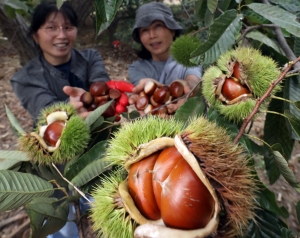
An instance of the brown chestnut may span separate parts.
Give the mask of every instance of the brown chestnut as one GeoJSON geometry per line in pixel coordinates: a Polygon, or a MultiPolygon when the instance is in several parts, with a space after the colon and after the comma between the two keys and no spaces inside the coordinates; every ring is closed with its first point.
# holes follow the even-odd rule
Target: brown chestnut
{"type": "Polygon", "coordinates": [[[236,79],[231,78],[227,78],[224,83],[222,89],[221,93],[226,99],[231,101],[232,100],[244,94],[249,94],[250,92],[248,88],[235,80],[236,79]]]}
{"type": "Polygon", "coordinates": [[[149,101],[148,97],[144,97],[146,96],[142,97],[139,97],[135,103],[135,105],[136,109],[140,111],[140,110],[144,110],[147,106],[149,102],[149,101]]]}
{"type": "Polygon", "coordinates": [[[136,205],[139,210],[147,219],[156,220],[160,219],[160,212],[155,199],[153,190],[152,185],[152,171],[157,158],[159,155],[160,151],[159,151],[142,160],[137,162],[130,167],[128,178],[128,185],[129,191],[136,205]]]}
{"type": "Polygon", "coordinates": [[[92,103],[93,101],[93,97],[90,92],[85,92],[81,95],[80,100],[83,104],[84,106],[84,107],[88,108],[92,103]]]}
{"type": "Polygon", "coordinates": [[[86,109],[89,111],[93,111],[98,107],[98,103],[94,102],[86,109]]]}
{"type": "Polygon", "coordinates": [[[156,89],[157,88],[157,84],[156,83],[152,81],[149,81],[145,84],[144,88],[144,92],[148,95],[152,95],[156,89]]]}
{"type": "Polygon", "coordinates": [[[44,133],[43,138],[47,145],[55,147],[57,142],[61,136],[63,130],[65,126],[65,122],[60,120],[56,121],[55,121],[48,125],[44,133]]]}
{"type": "Polygon", "coordinates": [[[121,96],[121,92],[117,89],[109,89],[108,95],[109,93],[109,98],[116,100],[120,98],[121,96]]]}
{"type": "Polygon", "coordinates": [[[96,103],[100,103],[102,101],[108,101],[109,99],[109,95],[103,95],[101,96],[95,96],[94,99],[96,103]]]}
{"type": "Polygon", "coordinates": [[[173,98],[177,98],[181,97],[184,93],[184,88],[182,84],[183,83],[177,82],[179,81],[175,81],[171,83],[169,87],[170,91],[171,94],[173,98]]]}
{"type": "MultiPolygon", "coordinates": [[[[114,116],[116,111],[115,110],[115,102],[112,102],[110,105],[102,114],[103,117],[106,118],[114,116]]],[[[107,101],[103,101],[99,103],[98,107],[105,104],[106,102],[107,104],[107,101]]]]}
{"type": "Polygon", "coordinates": [[[90,91],[91,95],[95,97],[95,96],[99,96],[107,94],[109,88],[108,87],[106,83],[107,82],[102,81],[98,81],[93,83],[92,84],[90,87],[90,91]]]}
{"type": "Polygon", "coordinates": [[[159,88],[154,92],[153,96],[153,100],[157,103],[162,104],[166,103],[169,99],[170,95],[169,87],[168,86],[164,86],[160,88],[159,88]]]}

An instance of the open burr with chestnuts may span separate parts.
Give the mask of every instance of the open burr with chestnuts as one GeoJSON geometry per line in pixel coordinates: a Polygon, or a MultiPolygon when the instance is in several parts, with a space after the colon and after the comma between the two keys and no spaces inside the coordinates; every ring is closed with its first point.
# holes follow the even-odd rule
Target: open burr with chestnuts
{"type": "Polygon", "coordinates": [[[184,87],[182,83],[178,80],[173,82],[168,86],[164,85],[165,86],[160,87],[153,81],[148,81],[145,85],[144,90],[139,93],[139,98],[135,101],[135,106],[138,111],[142,111],[145,113],[149,113],[154,115],[158,115],[162,117],[170,114],[165,104],[170,102],[175,99],[179,98],[184,95],[184,87]]]}
{"type": "Polygon", "coordinates": [[[102,115],[102,116],[106,118],[116,116],[116,120],[120,119],[119,115],[124,112],[128,111],[127,107],[128,105],[128,95],[125,93],[131,93],[134,86],[131,83],[124,81],[111,80],[107,82],[101,81],[94,82],[90,87],[89,91],[82,94],[80,100],[88,111],[92,111],[111,100],[115,100],[113,102],[106,110],[102,115]]]}

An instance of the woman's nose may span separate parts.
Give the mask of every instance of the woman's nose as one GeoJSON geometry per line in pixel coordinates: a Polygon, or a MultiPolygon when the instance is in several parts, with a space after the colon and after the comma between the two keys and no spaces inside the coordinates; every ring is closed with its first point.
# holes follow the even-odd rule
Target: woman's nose
{"type": "Polygon", "coordinates": [[[155,30],[151,29],[150,28],[149,33],[150,38],[154,38],[156,35],[155,30]]]}

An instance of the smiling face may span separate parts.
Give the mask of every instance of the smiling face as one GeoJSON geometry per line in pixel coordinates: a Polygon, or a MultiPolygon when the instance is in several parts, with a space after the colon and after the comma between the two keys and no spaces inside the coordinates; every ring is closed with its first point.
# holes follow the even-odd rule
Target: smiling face
{"type": "Polygon", "coordinates": [[[173,30],[168,29],[162,21],[157,20],[152,22],[151,26],[143,27],[139,28],[139,35],[141,42],[147,50],[151,53],[153,60],[158,61],[166,61],[168,58],[170,54],[170,47],[173,41],[173,39],[175,35],[175,31],[173,30]]]}
{"type": "Polygon", "coordinates": [[[35,41],[40,47],[45,58],[49,63],[53,65],[57,65],[62,64],[68,62],[71,56],[71,52],[76,40],[77,32],[77,28],[73,26],[67,18],[65,18],[61,12],[52,12],[47,18],[44,24],[39,28],[37,32],[32,35],[35,41]],[[74,30],[62,30],[70,28],[70,27],[74,30]],[[53,28],[60,28],[55,31],[54,32],[53,28]]]}

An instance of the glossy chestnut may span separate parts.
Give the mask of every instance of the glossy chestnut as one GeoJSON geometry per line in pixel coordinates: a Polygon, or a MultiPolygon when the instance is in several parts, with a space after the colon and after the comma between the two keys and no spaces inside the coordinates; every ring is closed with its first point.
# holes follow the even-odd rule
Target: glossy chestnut
{"type": "Polygon", "coordinates": [[[222,95],[228,100],[230,101],[244,94],[249,94],[250,92],[250,90],[245,86],[241,84],[234,79],[232,78],[226,78],[221,91],[222,95]]]}
{"type": "Polygon", "coordinates": [[[98,81],[91,84],[93,85],[90,86],[90,90],[89,90],[92,96],[99,96],[107,94],[109,88],[108,87],[106,83],[107,82],[102,81],[98,81]]]}
{"type": "Polygon", "coordinates": [[[55,147],[57,142],[60,138],[63,130],[65,126],[65,122],[60,120],[56,121],[55,121],[48,125],[44,133],[43,138],[47,145],[55,147]]]}
{"type": "Polygon", "coordinates": [[[170,91],[171,94],[173,98],[177,98],[181,97],[184,93],[184,88],[182,84],[183,83],[177,82],[179,81],[175,81],[171,83],[169,87],[170,91]]]}

